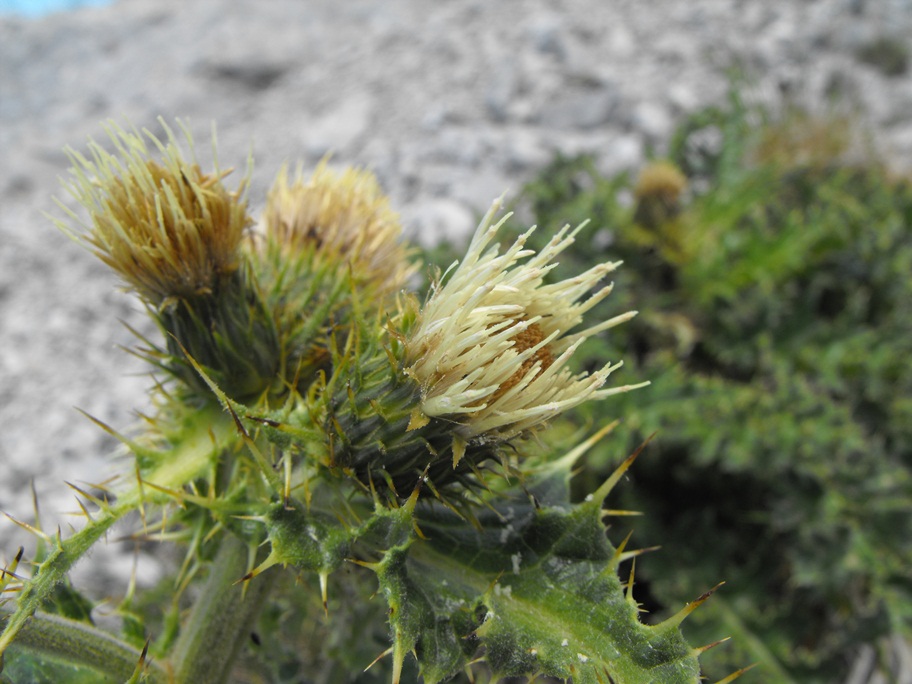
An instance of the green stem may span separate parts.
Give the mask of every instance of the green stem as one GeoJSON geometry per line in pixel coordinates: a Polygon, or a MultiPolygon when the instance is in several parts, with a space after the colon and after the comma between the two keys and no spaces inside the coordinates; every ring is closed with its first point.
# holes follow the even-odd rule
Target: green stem
{"type": "Polygon", "coordinates": [[[17,601],[17,609],[8,622],[0,638],[0,657],[24,628],[29,620],[38,610],[57,584],[62,581],[69,570],[82,555],[107,532],[110,527],[130,509],[120,504],[104,511],[98,515],[84,528],[65,541],[57,540],[57,545],[40,565],[38,572],[32,580],[25,582],[17,601]]]}
{"type": "MultiPolygon", "coordinates": [[[[19,632],[16,646],[41,653],[55,660],[74,666],[88,667],[121,681],[127,681],[133,676],[142,656],[141,652],[87,623],[38,612],[19,632]]],[[[159,665],[148,663],[144,681],[150,684],[167,684],[168,675],[159,665]]]]}
{"type": "MultiPolygon", "coordinates": [[[[53,547],[33,578],[26,580],[17,600],[17,608],[0,636],[0,657],[51,593],[56,585],[62,581],[75,563],[124,515],[148,503],[164,503],[171,500],[170,495],[158,489],[138,486],[121,495],[114,505],[98,503],[102,508],[91,517],[85,527],[65,540],[47,538],[53,547]]],[[[204,473],[214,459],[236,439],[236,431],[232,420],[217,407],[208,407],[200,410],[184,438],[169,451],[161,455],[161,462],[144,476],[144,481],[167,490],[179,489],[204,473]]]]}
{"type": "Polygon", "coordinates": [[[256,578],[244,583],[237,583],[248,571],[248,546],[234,536],[226,536],[210,568],[210,574],[200,596],[196,601],[189,622],[183,631],[176,648],[176,684],[218,684],[227,681],[233,663],[250,631],[271,584],[264,578],[256,578]]]}

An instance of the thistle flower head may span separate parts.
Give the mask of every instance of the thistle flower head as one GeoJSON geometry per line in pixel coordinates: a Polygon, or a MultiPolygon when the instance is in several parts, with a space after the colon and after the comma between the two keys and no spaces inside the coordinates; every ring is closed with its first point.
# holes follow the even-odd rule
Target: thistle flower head
{"type": "MultiPolygon", "coordinates": [[[[66,185],[68,192],[90,212],[89,223],[81,222],[73,212],[67,212],[86,229],[74,236],[88,244],[100,259],[118,273],[145,301],[157,306],[172,298],[182,298],[210,292],[219,277],[233,273],[241,265],[238,250],[249,220],[242,194],[246,179],[237,192],[230,192],[222,183],[223,173],[204,174],[196,163],[184,160],[174,133],[166,126],[167,142],[163,143],[149,132],[126,131],[111,122],[106,130],[117,154],[111,154],[93,140],[88,144],[89,158],[69,148],[73,178],[66,185]],[[150,141],[161,155],[161,162],[151,160],[150,141]]],[[[184,132],[192,152],[193,142],[186,128],[184,132]]],[[[74,234],[68,226],[60,224],[67,233],[74,234]]]]}
{"type": "Polygon", "coordinates": [[[406,248],[399,241],[402,226],[373,174],[366,170],[349,168],[338,173],[329,168],[326,160],[322,160],[309,180],[305,181],[299,168],[293,181],[289,180],[287,168],[282,169],[269,195],[262,220],[267,237],[288,253],[318,253],[322,258],[336,259],[349,264],[356,280],[372,285],[385,293],[397,292],[416,268],[408,262],[406,248]]]}
{"type": "Polygon", "coordinates": [[[612,285],[598,287],[603,278],[620,264],[603,262],[576,277],[548,284],[544,277],[557,265],[554,259],[571,244],[577,231],[564,226],[538,254],[524,246],[534,228],[522,235],[503,253],[492,242],[508,215],[494,225],[493,218],[500,206],[499,199],[480,223],[463,262],[453,265],[433,292],[406,340],[406,372],[421,386],[420,411],[428,418],[444,418],[457,423],[455,433],[461,440],[486,442],[506,440],[590,399],[600,399],[634,387],[603,388],[609,374],[621,364],[608,364],[591,374],[572,372],[568,366],[574,353],[588,337],[633,318],[633,311],[576,331],[587,312],[611,293],[612,285]]]}
{"type": "Polygon", "coordinates": [[[687,187],[687,180],[683,173],[671,162],[663,161],[658,161],[650,164],[642,170],[637,180],[634,193],[639,202],[648,197],[654,197],[659,198],[669,203],[676,203],[687,187]]]}
{"type": "Polygon", "coordinates": [[[639,224],[652,229],[658,229],[680,213],[682,196],[687,188],[687,180],[683,173],[672,163],[665,161],[660,161],[652,163],[643,169],[637,180],[634,190],[636,205],[634,220],[639,224]]]}

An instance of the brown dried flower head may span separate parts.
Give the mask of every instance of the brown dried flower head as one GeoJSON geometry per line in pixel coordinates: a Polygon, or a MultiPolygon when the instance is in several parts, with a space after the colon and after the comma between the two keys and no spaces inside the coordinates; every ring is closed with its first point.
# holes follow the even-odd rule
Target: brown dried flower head
{"type": "MultiPolygon", "coordinates": [[[[219,278],[235,272],[240,266],[239,246],[250,221],[243,196],[246,177],[237,191],[230,191],[222,184],[223,172],[203,173],[197,163],[185,161],[173,131],[162,122],[167,134],[167,142],[162,142],[149,132],[126,131],[112,122],[105,128],[117,154],[111,154],[92,139],[88,146],[89,158],[69,148],[73,178],[65,185],[69,193],[88,210],[90,217],[87,223],[58,202],[82,229],[76,231],[58,221],[65,232],[89,245],[99,258],[118,273],[143,299],[156,306],[161,306],[174,298],[187,298],[212,292],[219,278]],[[154,161],[148,143],[152,144],[162,158],[154,161]]],[[[192,155],[193,143],[188,130],[182,127],[192,155]]]]}

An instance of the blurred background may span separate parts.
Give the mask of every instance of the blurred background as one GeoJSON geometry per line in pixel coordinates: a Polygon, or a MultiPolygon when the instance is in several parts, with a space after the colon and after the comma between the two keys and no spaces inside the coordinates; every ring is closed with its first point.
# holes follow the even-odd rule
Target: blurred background
{"type": "MultiPolygon", "coordinates": [[[[635,525],[643,545],[663,544],[662,559],[644,559],[644,598],[656,614],[724,579],[730,598],[706,620],[740,644],[727,660],[766,663],[752,681],[911,682],[907,612],[883,607],[909,600],[910,432],[909,342],[912,202],[905,184],[912,169],[912,3],[907,0],[692,0],[448,1],[122,0],[111,2],[0,2],[0,494],[0,509],[31,521],[33,482],[46,529],[67,525],[75,502],[63,482],[96,483],[110,474],[118,445],[76,409],[127,432],[147,406],[148,370],[123,349],[135,341],[120,321],[147,329],[138,305],[88,252],[61,234],[46,215],[63,216],[51,197],[68,204],[57,179],[67,175],[66,145],[83,150],[88,136],[102,141],[107,118],[162,133],[157,118],[184,120],[193,132],[201,163],[211,163],[213,122],[217,125],[219,163],[239,182],[252,155],[250,202],[255,214],[281,164],[313,166],[320,158],[372,168],[399,211],[407,234],[425,247],[461,242],[493,199],[506,191],[523,221],[554,227],[567,220],[594,219],[580,258],[621,255],[638,275],[619,281],[620,302],[653,315],[607,349],[629,360],[622,381],[653,379],[653,390],[604,410],[627,419],[628,431],[591,465],[594,479],[636,441],[658,429],[655,449],[628,494],[652,522],[635,525]],[[801,550],[770,566],[768,555],[785,543],[801,550]],[[884,504],[876,519],[866,515],[866,501],[884,504]],[[671,171],[655,172],[656,159],[670,159],[671,171]],[[848,491],[847,481],[877,484],[848,491]],[[742,543],[755,538],[756,554],[742,543]]],[[[112,545],[86,573],[99,586],[130,573],[131,555],[112,545]]],[[[0,519],[0,560],[8,559],[25,538],[12,523],[0,519]]],[[[153,583],[164,569],[149,557],[139,566],[139,583],[153,583]]]]}

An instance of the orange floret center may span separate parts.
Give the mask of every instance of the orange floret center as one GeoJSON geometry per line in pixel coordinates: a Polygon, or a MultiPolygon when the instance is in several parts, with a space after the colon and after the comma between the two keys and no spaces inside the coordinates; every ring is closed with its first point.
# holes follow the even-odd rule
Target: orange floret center
{"type": "MultiPolygon", "coordinates": [[[[549,348],[546,344],[540,348],[531,356],[524,361],[519,369],[504,382],[498,388],[492,395],[484,400],[489,404],[497,400],[518,383],[532,370],[536,363],[540,364],[538,373],[542,372],[552,365],[554,358],[549,348]]],[[[533,348],[542,342],[546,335],[538,324],[533,323],[512,337],[513,349],[518,353],[533,348]]]]}

